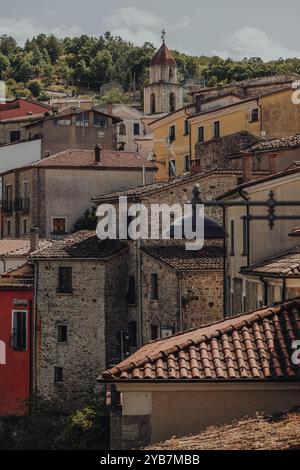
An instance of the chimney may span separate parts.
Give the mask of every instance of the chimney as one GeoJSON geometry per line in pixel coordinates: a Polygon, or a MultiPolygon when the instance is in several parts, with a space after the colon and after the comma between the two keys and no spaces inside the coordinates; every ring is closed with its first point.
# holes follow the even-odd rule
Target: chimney
{"type": "Polygon", "coordinates": [[[277,157],[278,157],[277,153],[270,153],[269,156],[269,169],[271,174],[275,174],[278,173],[277,162],[277,157]]]}
{"type": "Polygon", "coordinates": [[[95,147],[95,162],[100,162],[101,160],[101,154],[102,148],[100,144],[97,144],[95,147]]]}
{"type": "Polygon", "coordinates": [[[242,160],[243,166],[243,181],[244,183],[248,182],[252,180],[252,154],[249,152],[244,152],[243,155],[243,162],[242,160]]]}
{"type": "Polygon", "coordinates": [[[34,227],[30,229],[30,253],[34,252],[35,251],[39,248],[39,228],[35,227],[34,227]]]}

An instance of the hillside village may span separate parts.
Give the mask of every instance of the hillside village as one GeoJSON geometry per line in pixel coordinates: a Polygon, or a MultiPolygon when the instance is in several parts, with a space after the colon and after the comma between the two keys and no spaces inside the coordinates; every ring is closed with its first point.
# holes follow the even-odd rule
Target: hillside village
{"type": "MultiPolygon", "coordinates": [[[[189,102],[185,102],[186,89],[179,76],[176,58],[167,45],[163,33],[161,45],[150,60],[148,81],[143,90],[143,109],[133,103],[96,103],[58,99],[46,102],[20,97],[0,102],[0,155],[1,189],[0,262],[0,418],[27,416],[32,412],[30,404],[37,396],[58,414],[71,413],[104,394],[110,417],[110,449],[156,448],[154,443],[168,441],[157,448],[190,448],[202,448],[214,438],[206,434],[186,442],[186,437],[220,425],[225,426],[224,434],[237,431],[229,423],[249,417],[251,424],[258,412],[267,415],[288,412],[299,406],[300,370],[299,342],[300,338],[300,106],[297,102],[300,85],[300,75],[292,73],[264,76],[213,86],[195,85],[189,88],[189,102]],[[159,238],[155,240],[110,239],[100,240],[96,233],[97,218],[95,211],[99,205],[110,204],[118,211],[121,197],[126,197],[129,205],[176,204],[205,204],[204,247],[198,251],[186,251],[185,240],[159,238]],[[170,440],[174,435],[183,441],[170,440]]],[[[291,446],[295,446],[295,437],[297,430],[292,433],[291,446]]],[[[110,83],[108,89],[117,89],[118,83],[110,83]]]]}

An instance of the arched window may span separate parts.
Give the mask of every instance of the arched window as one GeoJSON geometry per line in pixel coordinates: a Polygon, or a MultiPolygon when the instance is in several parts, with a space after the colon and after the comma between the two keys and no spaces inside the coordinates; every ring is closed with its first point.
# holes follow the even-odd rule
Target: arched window
{"type": "Polygon", "coordinates": [[[120,135],[125,136],[126,136],[126,132],[127,132],[126,128],[126,124],[125,123],[121,123],[119,127],[119,131],[120,135]]]}
{"type": "Polygon", "coordinates": [[[173,78],[174,74],[173,68],[171,67],[170,66],[169,73],[169,82],[171,82],[173,78]]]}
{"type": "Polygon", "coordinates": [[[154,114],[156,113],[156,98],[154,93],[151,94],[150,103],[151,109],[151,113],[154,114]]]}
{"type": "Polygon", "coordinates": [[[170,112],[171,112],[175,111],[176,107],[176,98],[174,93],[171,93],[170,96],[170,112]]]}

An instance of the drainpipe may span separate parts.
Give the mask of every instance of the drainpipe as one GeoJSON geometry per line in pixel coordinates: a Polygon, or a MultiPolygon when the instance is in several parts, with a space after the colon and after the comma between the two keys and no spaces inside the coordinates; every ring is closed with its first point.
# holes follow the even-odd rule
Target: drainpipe
{"type": "Polygon", "coordinates": [[[260,123],[261,121],[260,128],[261,135],[262,137],[262,133],[264,129],[263,128],[263,111],[262,104],[261,106],[259,99],[260,101],[260,94],[257,98],[257,106],[259,107],[260,111],[260,123]]]}
{"type": "Polygon", "coordinates": [[[182,286],[180,274],[178,279],[179,289],[179,331],[182,332],[183,330],[183,317],[182,300],[182,286]]]}
{"type": "MultiPolygon", "coordinates": [[[[188,122],[189,136],[189,165],[191,170],[192,153],[192,141],[191,130],[191,126],[190,122],[188,122]]],[[[185,115],[189,118],[193,116],[187,112],[187,107],[185,107],[184,109],[185,115]]]]}

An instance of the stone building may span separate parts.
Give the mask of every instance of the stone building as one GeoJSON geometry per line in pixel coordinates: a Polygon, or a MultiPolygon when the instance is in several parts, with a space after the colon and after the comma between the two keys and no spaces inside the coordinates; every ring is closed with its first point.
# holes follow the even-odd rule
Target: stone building
{"type": "Polygon", "coordinates": [[[93,391],[97,390],[96,381],[98,370],[117,362],[121,357],[117,340],[117,332],[122,329],[128,330],[128,313],[126,301],[127,285],[127,246],[115,240],[100,241],[93,232],[82,231],[70,236],[50,246],[32,253],[30,261],[35,265],[38,289],[35,301],[35,345],[33,369],[33,390],[39,395],[66,410],[75,408],[85,399],[91,399],[93,391]]]}
{"type": "Polygon", "coordinates": [[[180,331],[185,331],[210,322],[223,319],[223,262],[224,254],[221,246],[208,246],[197,252],[186,251],[185,246],[181,244],[146,246],[141,247],[141,289],[143,318],[142,337],[142,345],[158,338],[164,338],[180,331]]]}
{"type": "Polygon", "coordinates": [[[92,207],[91,197],[99,192],[104,193],[122,188],[127,188],[154,181],[155,169],[154,164],[132,152],[122,152],[103,150],[97,146],[92,150],[67,150],[38,161],[32,164],[2,173],[2,238],[27,238],[30,226],[39,227],[41,237],[45,238],[62,236],[70,232],[76,220],[83,215],[86,210],[92,207]]]}
{"type": "Polygon", "coordinates": [[[120,118],[114,117],[110,114],[106,114],[93,109],[85,110],[74,108],[69,108],[62,111],[54,116],[50,116],[24,126],[26,133],[26,138],[31,139],[41,138],[42,142],[42,157],[49,156],[70,148],[75,149],[94,149],[95,145],[99,144],[106,150],[116,148],[114,132],[116,124],[120,122],[120,118]]]}
{"type": "Polygon", "coordinates": [[[182,107],[183,105],[183,87],[181,83],[179,83],[178,72],[176,61],[170,50],[169,50],[166,45],[164,40],[163,43],[152,59],[150,65],[150,83],[144,89],[144,112],[149,115],[172,112],[182,107]]]}

